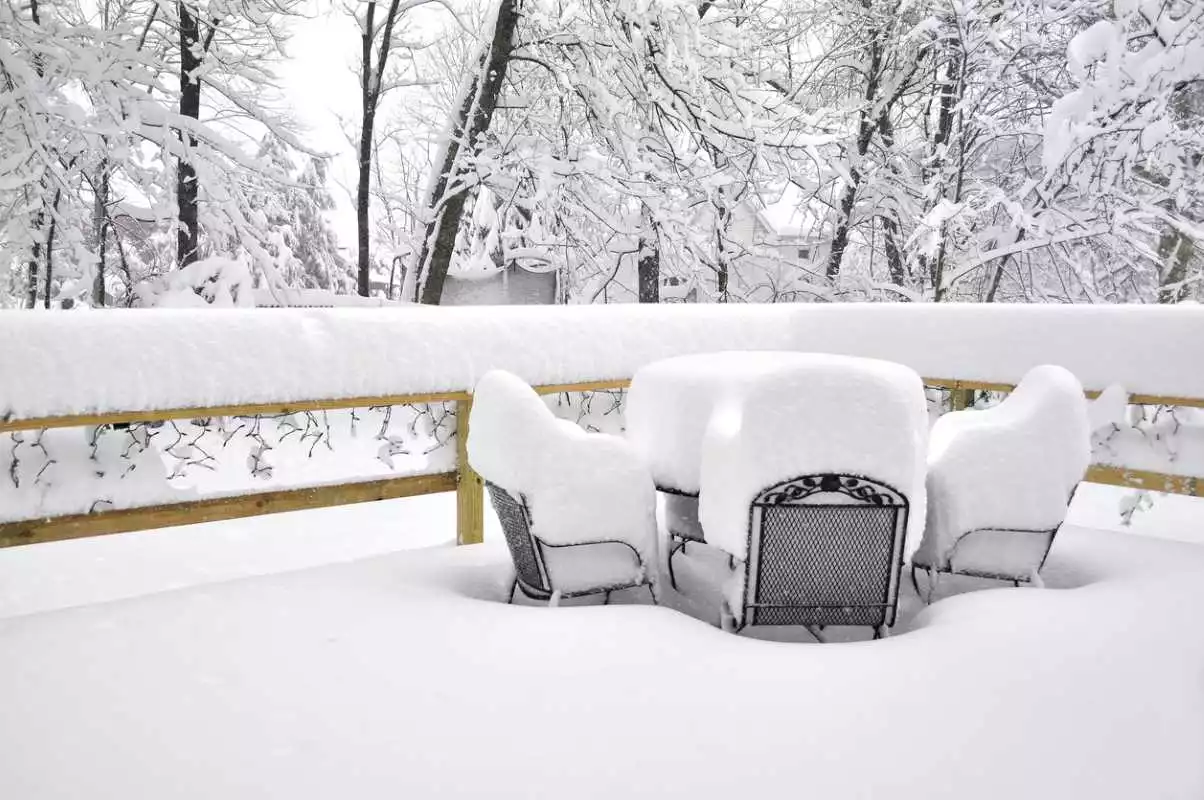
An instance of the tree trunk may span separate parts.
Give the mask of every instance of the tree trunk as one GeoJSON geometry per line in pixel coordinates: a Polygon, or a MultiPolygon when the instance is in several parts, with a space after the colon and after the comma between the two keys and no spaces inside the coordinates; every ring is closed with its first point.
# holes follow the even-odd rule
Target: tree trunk
{"type": "Polygon", "coordinates": [[[849,171],[853,182],[846,187],[840,203],[838,221],[835,235],[833,239],[826,271],[827,278],[834,281],[838,277],[848,242],[857,189],[860,179],[860,173],[854,169],[849,171]]]}
{"type": "Polygon", "coordinates": [[[106,305],[105,271],[106,263],[108,217],[108,201],[110,177],[107,159],[102,159],[95,191],[93,223],[94,247],[98,260],[92,288],[92,302],[95,307],[102,307],[106,305]]]}
{"type": "Polygon", "coordinates": [[[639,241],[639,250],[637,254],[637,298],[639,303],[659,303],[659,294],[660,270],[659,251],[655,239],[656,235],[655,229],[647,228],[639,241]]]}
{"type": "Polygon", "coordinates": [[[890,279],[893,284],[900,287],[905,287],[907,276],[900,248],[898,244],[899,228],[897,220],[891,215],[880,215],[884,227],[885,250],[887,258],[890,279]]]}
{"type": "Polygon", "coordinates": [[[717,283],[717,302],[726,303],[729,299],[729,287],[730,267],[725,237],[731,220],[731,215],[724,198],[724,193],[721,187],[717,190],[716,201],[717,222],[716,231],[716,261],[717,283]]]}
{"type": "MultiPolygon", "coordinates": [[[[834,282],[839,274],[848,243],[856,197],[861,178],[859,167],[868,151],[879,116],[870,116],[882,80],[883,36],[882,31],[873,31],[868,63],[865,74],[866,82],[863,98],[864,106],[859,113],[858,134],[855,146],[855,156],[851,158],[849,172],[851,184],[846,187],[840,203],[838,220],[826,268],[826,277],[834,282]]],[[[889,109],[882,109],[881,115],[889,114],[889,109]]],[[[868,10],[869,4],[863,0],[863,4],[868,10]]]]}
{"type": "MultiPolygon", "coordinates": [[[[36,307],[38,282],[39,264],[41,253],[41,245],[40,241],[35,241],[31,248],[31,256],[28,265],[26,308],[32,309],[36,307]]],[[[42,223],[42,211],[35,216],[33,235],[37,235],[42,223]]]]}
{"type": "MultiPolygon", "coordinates": [[[[34,216],[31,234],[34,240],[31,249],[31,254],[28,263],[27,290],[26,307],[31,309],[36,308],[39,266],[41,255],[41,241],[39,237],[39,232],[43,227],[45,220],[44,210],[39,210],[34,216]]],[[[38,0],[30,0],[31,19],[34,25],[40,25],[40,14],[38,0]]],[[[33,64],[36,73],[40,78],[44,72],[43,62],[40,54],[34,54],[33,64]]],[[[45,188],[44,178],[39,184],[44,192],[45,188]]]]}
{"type": "MultiPolygon", "coordinates": [[[[43,306],[46,310],[51,308],[51,296],[53,273],[53,249],[57,226],[57,218],[52,216],[48,229],[45,251],[44,288],[43,306]]],[[[56,213],[61,196],[61,190],[56,191],[53,207],[56,213]]]]}
{"type": "Polygon", "coordinates": [[[1187,277],[1187,267],[1195,252],[1195,242],[1178,230],[1170,230],[1161,235],[1157,250],[1164,263],[1164,271],[1161,277],[1158,298],[1159,303],[1175,303],[1188,298],[1188,288],[1184,282],[1187,277]]]}
{"type": "MultiPolygon", "coordinates": [[[[197,260],[198,240],[198,190],[196,173],[191,163],[192,151],[196,144],[195,138],[190,134],[180,131],[184,151],[178,160],[177,175],[178,228],[177,233],[177,265],[182,268],[197,260]]],[[[180,68],[180,115],[195,120],[199,119],[201,86],[194,73],[201,65],[201,40],[198,20],[183,2],[179,2],[179,7],[181,61],[180,68]]]]}
{"type": "Polygon", "coordinates": [[[442,158],[438,160],[432,188],[428,195],[426,207],[429,215],[421,248],[415,263],[417,270],[416,290],[424,304],[439,304],[463,213],[466,196],[462,180],[471,169],[469,162],[482,134],[489,128],[498,101],[513,47],[519,0],[500,0],[492,35],[480,59],[478,70],[466,92],[447,140],[442,158]]]}
{"type": "Polygon", "coordinates": [[[370,240],[369,221],[370,199],[370,176],[372,153],[372,140],[377,102],[377,96],[373,86],[373,73],[371,56],[376,2],[368,2],[364,26],[361,32],[361,133],[359,146],[358,177],[356,201],[358,266],[357,289],[359,295],[367,297],[370,293],[370,240]]]}

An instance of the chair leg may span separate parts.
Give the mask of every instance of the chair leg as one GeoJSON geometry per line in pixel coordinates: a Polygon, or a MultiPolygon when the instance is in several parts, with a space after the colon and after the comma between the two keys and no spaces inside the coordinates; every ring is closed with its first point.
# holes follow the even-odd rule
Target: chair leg
{"type": "Polygon", "coordinates": [[[609,605],[611,598],[611,592],[609,590],[605,592],[603,605],[609,605]]]}
{"type": "Polygon", "coordinates": [[[659,604],[655,589],[653,587],[652,583],[645,584],[649,591],[652,602],[654,606],[659,604]]]}
{"type": "Polygon", "coordinates": [[[887,638],[889,634],[889,628],[884,624],[880,625],[874,626],[872,639],[877,640],[887,638]]]}
{"type": "Polygon", "coordinates": [[[548,602],[548,607],[553,608],[558,607],[560,603],[561,597],[561,593],[558,589],[552,593],[552,594],[548,602]]]}
{"type": "Polygon", "coordinates": [[[815,638],[818,643],[826,643],[826,641],[822,635],[822,627],[818,627],[814,625],[805,625],[804,627],[813,638],[815,638]]]}
{"type": "Polygon", "coordinates": [[[512,583],[512,585],[509,593],[508,604],[513,604],[515,596],[518,586],[518,580],[517,575],[512,583]]]}
{"type": "Polygon", "coordinates": [[[911,581],[916,594],[923,602],[923,597],[920,592],[917,575],[917,567],[913,562],[910,566],[911,581]]]}
{"type": "Polygon", "coordinates": [[[730,611],[726,600],[724,600],[721,606],[719,624],[720,629],[729,633],[736,633],[739,629],[735,622],[734,616],[730,611]]]}

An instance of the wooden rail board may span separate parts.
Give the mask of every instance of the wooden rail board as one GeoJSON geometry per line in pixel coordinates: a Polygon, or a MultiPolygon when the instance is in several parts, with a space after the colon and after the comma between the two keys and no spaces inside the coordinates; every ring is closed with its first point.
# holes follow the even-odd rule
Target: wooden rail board
{"type": "Polygon", "coordinates": [[[1139,489],[1200,497],[1204,496],[1204,479],[1193,476],[1181,476],[1109,465],[1091,465],[1084,480],[1090,482],[1139,489]]]}
{"type": "Polygon", "coordinates": [[[260,515],[398,498],[457,490],[456,473],[439,473],[324,486],[280,490],[178,503],[0,523],[0,548],[21,545],[80,538],[131,531],[234,519],[260,515]]]}
{"type": "Polygon", "coordinates": [[[443,392],[439,393],[369,396],[274,403],[247,404],[140,411],[126,411],[32,418],[12,418],[0,419],[0,433],[15,431],[110,424],[152,422],[226,416],[280,415],[304,412],[380,406],[403,405],[463,400],[471,396],[465,392],[443,392]]]}

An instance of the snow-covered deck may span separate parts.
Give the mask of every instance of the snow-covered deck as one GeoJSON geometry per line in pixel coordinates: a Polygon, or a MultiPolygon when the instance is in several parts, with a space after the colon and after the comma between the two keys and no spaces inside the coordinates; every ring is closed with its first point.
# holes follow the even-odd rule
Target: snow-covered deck
{"type": "Polygon", "coordinates": [[[503,605],[509,558],[494,534],[482,546],[425,548],[216,583],[203,580],[307,565],[381,550],[451,538],[450,497],[377,504],[376,511],[330,510],[249,522],[38,546],[0,553],[0,597],[11,616],[0,623],[0,797],[27,800],[66,798],[480,798],[751,797],[1198,798],[1204,794],[1204,643],[1204,546],[1073,526],[1063,530],[1044,573],[1050,589],[999,589],[947,596],[922,613],[908,586],[895,636],[883,641],[809,646],[732,636],[675,609],[630,605],[550,609],[503,605]],[[38,613],[19,613],[103,597],[104,580],[77,592],[54,581],[107,570],[115,586],[149,568],[142,591],[157,589],[174,558],[183,589],[38,613]],[[339,544],[330,534],[341,513],[356,540],[339,544]]]}

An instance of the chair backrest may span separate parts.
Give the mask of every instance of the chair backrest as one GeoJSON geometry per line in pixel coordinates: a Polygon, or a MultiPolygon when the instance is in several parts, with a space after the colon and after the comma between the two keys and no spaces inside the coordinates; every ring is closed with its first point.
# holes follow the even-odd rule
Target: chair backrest
{"type": "Polygon", "coordinates": [[[817,474],[797,477],[768,487],[757,496],[750,508],[748,555],[746,562],[744,624],[749,625],[890,625],[894,623],[909,504],[907,497],[892,487],[859,475],[817,474]]]}
{"type": "Polygon", "coordinates": [[[542,553],[532,533],[529,508],[521,494],[516,495],[493,483],[486,482],[492,505],[499,519],[516,571],[518,579],[528,590],[529,594],[550,595],[552,591],[542,553]]]}

